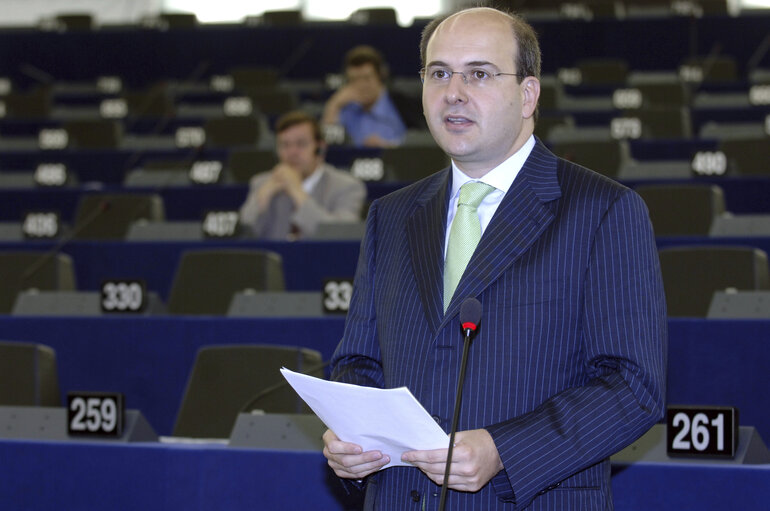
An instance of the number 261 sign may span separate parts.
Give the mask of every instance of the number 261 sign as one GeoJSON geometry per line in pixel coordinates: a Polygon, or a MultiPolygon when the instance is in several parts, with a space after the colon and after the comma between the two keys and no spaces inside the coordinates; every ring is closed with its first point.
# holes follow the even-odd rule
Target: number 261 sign
{"type": "Polygon", "coordinates": [[[667,411],[667,452],[669,456],[712,457],[722,457],[733,458],[736,452],[739,431],[738,420],[738,410],[733,407],[705,406],[668,406],[667,411]]]}

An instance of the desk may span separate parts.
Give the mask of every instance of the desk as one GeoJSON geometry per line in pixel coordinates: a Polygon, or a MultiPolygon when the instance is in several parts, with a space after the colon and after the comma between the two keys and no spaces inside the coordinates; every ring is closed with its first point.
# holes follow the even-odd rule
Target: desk
{"type": "MultiPolygon", "coordinates": [[[[290,291],[321,291],[325,278],[352,278],[355,272],[360,246],[360,241],[316,241],[278,242],[251,240],[173,242],[73,241],[61,250],[72,257],[74,263],[78,289],[85,291],[100,291],[103,280],[121,278],[140,278],[145,280],[148,290],[155,291],[166,302],[168,297],[179,260],[184,250],[221,248],[274,250],[283,257],[286,289],[290,291]]],[[[714,237],[662,237],[657,239],[658,248],[685,245],[740,245],[757,247],[770,254],[770,237],[742,238],[714,237]]],[[[35,241],[31,242],[0,242],[0,251],[9,250],[46,251],[55,244],[51,242],[35,241]]]]}
{"type": "MultiPolygon", "coordinates": [[[[20,510],[75,509],[79,511],[168,510],[204,511],[343,510],[360,509],[360,502],[345,496],[319,452],[294,452],[229,448],[219,445],[111,444],[0,440],[0,501],[6,509],[20,510]]],[[[746,511],[765,510],[770,499],[770,465],[743,466],[640,463],[626,466],[614,466],[612,484],[616,510],[622,511],[679,511],[683,509],[725,509],[746,511]]]]}
{"type": "MultiPolygon", "coordinates": [[[[0,339],[30,341],[49,345],[56,349],[61,390],[96,390],[125,392],[127,407],[139,409],[159,434],[170,435],[197,349],[204,345],[255,343],[302,345],[319,350],[325,360],[330,357],[343,332],[344,318],[334,317],[282,321],[278,319],[232,319],[207,317],[69,318],[44,318],[0,316],[0,339]]],[[[770,442],[770,394],[768,390],[770,359],[770,320],[731,320],[669,319],[667,402],[674,404],[713,404],[738,406],[741,424],[755,426],[764,440],[770,442]]]]}
{"type": "MultiPolygon", "coordinates": [[[[295,320],[196,317],[132,318],[26,318],[0,316],[0,337],[4,340],[34,341],[51,346],[56,352],[61,393],[78,390],[101,390],[125,393],[127,408],[139,409],[159,434],[170,436],[198,348],[207,345],[240,344],[270,344],[303,346],[320,351],[325,361],[330,358],[343,333],[344,317],[295,320]]],[[[276,367],[276,382],[281,379],[276,367]]]]}
{"type": "MultiPolygon", "coordinates": [[[[274,251],[282,256],[286,289],[292,291],[322,291],[324,278],[353,278],[355,271],[360,245],[360,241],[317,241],[283,242],[248,240],[166,242],[80,241],[74,241],[65,246],[62,251],[72,257],[76,274],[77,288],[84,291],[100,291],[103,280],[119,278],[141,278],[146,282],[148,290],[156,291],[163,300],[167,300],[182,253],[187,250],[224,248],[229,249],[261,249],[274,251]]],[[[51,248],[54,242],[0,242],[0,250],[44,251],[51,248]]]]}

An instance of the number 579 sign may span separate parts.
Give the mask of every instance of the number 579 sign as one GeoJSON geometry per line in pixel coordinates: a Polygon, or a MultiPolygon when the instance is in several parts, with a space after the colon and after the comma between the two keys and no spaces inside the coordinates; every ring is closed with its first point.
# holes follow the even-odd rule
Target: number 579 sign
{"type": "Polygon", "coordinates": [[[739,429],[738,422],[738,410],[733,407],[705,406],[668,406],[667,411],[667,455],[717,457],[734,457],[736,452],[739,429]]]}

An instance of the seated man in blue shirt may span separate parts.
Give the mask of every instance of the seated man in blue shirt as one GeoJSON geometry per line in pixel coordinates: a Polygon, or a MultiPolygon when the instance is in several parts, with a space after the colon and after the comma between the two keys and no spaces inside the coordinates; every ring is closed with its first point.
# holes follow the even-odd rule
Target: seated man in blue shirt
{"type": "Polygon", "coordinates": [[[384,83],[387,75],[386,66],[380,52],[370,46],[356,46],[345,55],[345,74],[347,83],[333,94],[325,105],[322,123],[328,125],[341,124],[355,146],[378,147],[392,147],[402,143],[406,132],[406,126],[395,103],[387,91],[384,83]]]}

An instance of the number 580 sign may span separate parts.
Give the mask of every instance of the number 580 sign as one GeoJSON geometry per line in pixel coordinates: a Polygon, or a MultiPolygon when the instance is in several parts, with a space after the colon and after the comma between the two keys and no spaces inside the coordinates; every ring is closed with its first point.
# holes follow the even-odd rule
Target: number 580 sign
{"type": "Polygon", "coordinates": [[[738,410],[733,407],[703,406],[669,406],[667,410],[667,451],[668,455],[734,457],[736,451],[739,431],[738,422],[738,410]]]}

